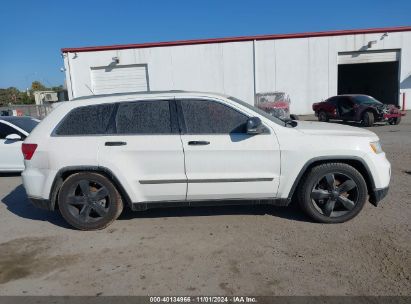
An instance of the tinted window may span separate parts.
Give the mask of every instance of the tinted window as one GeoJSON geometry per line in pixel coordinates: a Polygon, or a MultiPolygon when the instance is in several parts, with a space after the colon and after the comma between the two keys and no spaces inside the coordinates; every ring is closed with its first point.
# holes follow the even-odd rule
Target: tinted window
{"type": "Polygon", "coordinates": [[[332,97],[328,99],[327,102],[332,103],[330,104],[336,105],[336,104],[338,101],[338,97],[332,97]]]}
{"type": "Polygon", "coordinates": [[[168,134],[172,133],[171,129],[171,125],[169,101],[165,100],[158,101],[140,101],[128,103],[123,103],[119,106],[116,117],[116,128],[118,134],[168,134]]]}
{"type": "Polygon", "coordinates": [[[246,124],[248,117],[245,115],[227,106],[217,102],[205,100],[181,100],[181,106],[188,134],[218,134],[241,133],[246,133],[246,124]]]}
{"type": "Polygon", "coordinates": [[[8,116],[7,121],[29,133],[38,125],[39,121],[30,117],[9,117],[8,116]]]}
{"type": "Polygon", "coordinates": [[[357,104],[374,104],[381,105],[382,103],[370,96],[362,95],[358,95],[360,96],[356,96],[354,99],[357,104]]]}
{"type": "Polygon", "coordinates": [[[76,108],[67,114],[59,126],[56,132],[57,135],[88,135],[105,134],[108,128],[109,122],[115,106],[114,104],[102,104],[100,105],[95,105],[76,108]]]}
{"type": "Polygon", "coordinates": [[[0,139],[5,139],[8,135],[12,134],[16,134],[21,136],[23,140],[26,137],[15,129],[7,125],[0,122],[0,139]]]}

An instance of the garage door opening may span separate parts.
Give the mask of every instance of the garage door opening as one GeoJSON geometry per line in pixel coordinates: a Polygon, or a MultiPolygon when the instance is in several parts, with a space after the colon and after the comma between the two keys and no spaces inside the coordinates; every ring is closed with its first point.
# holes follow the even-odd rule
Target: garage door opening
{"type": "Polygon", "coordinates": [[[339,53],[338,78],[338,94],[364,94],[369,95],[386,104],[399,104],[399,64],[400,52],[396,50],[391,50],[387,51],[375,51],[355,52],[339,53]]]}
{"type": "Polygon", "coordinates": [[[398,72],[399,66],[398,62],[383,62],[381,63],[349,64],[341,65],[338,66],[338,94],[364,94],[369,95],[384,103],[398,105],[399,93],[398,72]]]}

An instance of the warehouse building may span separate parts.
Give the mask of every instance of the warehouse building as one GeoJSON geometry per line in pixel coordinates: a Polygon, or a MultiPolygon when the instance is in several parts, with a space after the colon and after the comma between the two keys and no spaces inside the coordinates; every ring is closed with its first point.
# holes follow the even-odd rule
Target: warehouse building
{"type": "Polygon", "coordinates": [[[73,48],[62,48],[68,93],[70,99],[82,96],[126,92],[170,90],[182,90],[216,92],[234,96],[253,104],[259,94],[277,92],[282,92],[289,96],[291,103],[291,112],[298,114],[312,114],[311,104],[335,95],[350,93],[371,95],[385,103],[391,103],[401,106],[406,98],[406,109],[411,109],[411,26],[401,27],[273,35],[136,44],[73,48]]]}

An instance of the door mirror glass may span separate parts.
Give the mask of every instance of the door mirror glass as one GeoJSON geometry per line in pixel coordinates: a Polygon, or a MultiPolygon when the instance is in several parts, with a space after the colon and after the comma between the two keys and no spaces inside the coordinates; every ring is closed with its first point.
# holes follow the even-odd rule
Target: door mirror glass
{"type": "Polygon", "coordinates": [[[15,133],[7,135],[5,139],[7,140],[11,140],[16,141],[21,140],[21,136],[17,134],[13,134],[15,133]]]}
{"type": "Polygon", "coordinates": [[[260,134],[264,132],[264,126],[262,123],[261,119],[258,117],[252,117],[247,120],[247,133],[250,134],[260,134]]]}

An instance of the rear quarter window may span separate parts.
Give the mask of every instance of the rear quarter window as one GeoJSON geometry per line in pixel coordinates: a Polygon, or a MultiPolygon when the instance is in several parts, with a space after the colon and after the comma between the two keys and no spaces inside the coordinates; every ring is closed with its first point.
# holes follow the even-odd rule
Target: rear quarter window
{"type": "Polygon", "coordinates": [[[99,105],[93,105],[76,108],[71,111],[66,115],[58,126],[55,132],[56,135],[68,136],[69,135],[92,135],[105,134],[107,131],[111,116],[112,116],[115,106],[114,104],[101,104],[99,105]]]}

